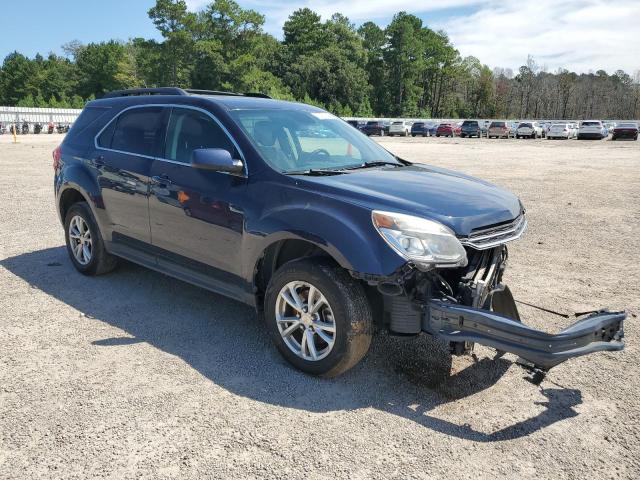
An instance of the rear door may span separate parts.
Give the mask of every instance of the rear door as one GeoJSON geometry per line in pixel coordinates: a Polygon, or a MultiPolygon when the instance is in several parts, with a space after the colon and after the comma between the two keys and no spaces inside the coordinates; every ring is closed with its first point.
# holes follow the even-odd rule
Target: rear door
{"type": "Polygon", "coordinates": [[[98,171],[98,181],[102,198],[111,226],[112,240],[118,251],[117,245],[144,250],[144,244],[151,243],[148,202],[150,174],[153,159],[163,141],[165,119],[168,109],[158,106],[144,106],[126,109],[107,125],[96,138],[96,156],[93,161],[98,171]]]}
{"type": "Polygon", "coordinates": [[[175,107],[171,111],[164,148],[152,165],[150,175],[152,179],[149,204],[152,243],[158,256],[159,264],[179,277],[188,276],[188,280],[227,294],[242,285],[240,253],[244,219],[243,208],[243,195],[246,185],[246,177],[219,172],[196,169],[191,166],[191,153],[197,148],[224,148],[231,152],[233,158],[241,158],[238,150],[228,134],[212,115],[199,109],[175,107]]]}

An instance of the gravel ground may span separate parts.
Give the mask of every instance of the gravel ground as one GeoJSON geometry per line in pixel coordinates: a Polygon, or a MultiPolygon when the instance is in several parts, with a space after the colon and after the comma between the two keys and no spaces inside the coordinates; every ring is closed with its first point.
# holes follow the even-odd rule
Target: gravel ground
{"type": "MultiPolygon", "coordinates": [[[[530,230],[522,240],[513,244],[507,279],[517,299],[567,313],[605,307],[630,311],[626,327],[628,346],[623,353],[602,353],[571,361],[554,369],[540,389],[524,381],[524,371],[504,359],[493,361],[490,349],[476,348],[477,357],[449,358],[440,342],[424,337],[408,340],[380,336],[363,362],[339,378],[326,380],[309,377],[290,368],[278,355],[249,307],[128,263],[106,277],[86,278],[75,272],[68,261],[53,203],[50,152],[62,136],[21,137],[15,146],[5,134],[0,139],[0,477],[21,479],[84,478],[434,478],[637,479],[640,475],[640,376],[637,315],[640,311],[638,256],[640,249],[640,142],[381,138],[381,144],[405,158],[457,169],[487,179],[518,193],[528,210],[530,230]]],[[[570,321],[523,307],[523,320],[539,328],[557,330],[570,321]]]]}

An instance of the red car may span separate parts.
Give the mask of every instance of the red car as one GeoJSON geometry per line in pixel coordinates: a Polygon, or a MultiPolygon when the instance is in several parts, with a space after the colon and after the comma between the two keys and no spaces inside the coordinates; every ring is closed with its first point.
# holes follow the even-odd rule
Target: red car
{"type": "Polygon", "coordinates": [[[458,125],[450,123],[443,123],[438,126],[436,133],[436,137],[444,136],[448,136],[453,137],[460,134],[460,128],[458,125]]]}
{"type": "Polygon", "coordinates": [[[625,138],[630,139],[637,140],[639,131],[638,125],[634,123],[620,123],[614,128],[612,136],[612,140],[615,140],[625,138]]]}

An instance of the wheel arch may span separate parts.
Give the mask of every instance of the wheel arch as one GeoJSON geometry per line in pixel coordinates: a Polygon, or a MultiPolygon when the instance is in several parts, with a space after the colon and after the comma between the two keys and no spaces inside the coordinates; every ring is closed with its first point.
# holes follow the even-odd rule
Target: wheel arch
{"type": "Polygon", "coordinates": [[[322,258],[340,267],[349,269],[350,265],[344,257],[336,250],[320,243],[292,235],[291,236],[277,235],[262,251],[261,255],[256,260],[253,271],[253,287],[256,297],[256,305],[260,310],[263,304],[264,296],[268,283],[275,272],[283,265],[288,262],[305,258],[316,257],[322,258]]]}
{"type": "Polygon", "coordinates": [[[70,207],[76,203],[81,202],[87,202],[90,206],[90,198],[86,191],[77,185],[68,185],[59,193],[58,206],[58,212],[61,222],[64,222],[67,213],[70,207]]]}

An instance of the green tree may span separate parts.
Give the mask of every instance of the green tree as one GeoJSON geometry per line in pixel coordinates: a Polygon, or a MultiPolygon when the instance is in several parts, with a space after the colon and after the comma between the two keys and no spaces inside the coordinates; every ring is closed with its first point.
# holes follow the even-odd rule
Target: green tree
{"type": "Polygon", "coordinates": [[[126,60],[126,50],[124,45],[113,40],[108,42],[92,43],[85,46],[79,50],[76,62],[78,73],[78,86],[77,93],[84,98],[93,95],[100,96],[109,91],[132,87],[136,84],[130,83],[123,75],[121,69],[123,64],[126,60]]]}

